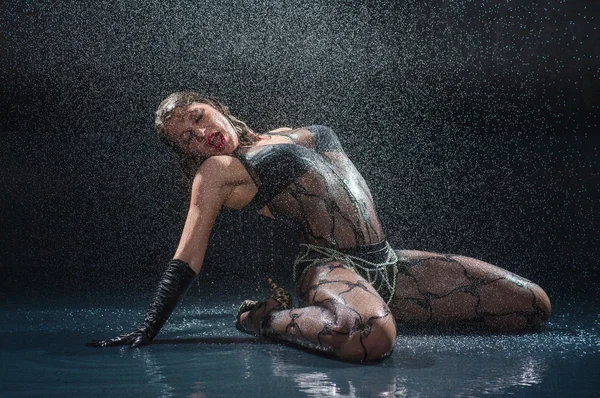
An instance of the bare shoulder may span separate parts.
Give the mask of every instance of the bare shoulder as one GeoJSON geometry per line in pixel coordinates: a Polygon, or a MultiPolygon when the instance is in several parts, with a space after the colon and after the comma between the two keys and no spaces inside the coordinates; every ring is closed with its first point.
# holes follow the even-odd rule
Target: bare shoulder
{"type": "Polygon", "coordinates": [[[194,183],[202,181],[208,181],[213,185],[237,185],[245,181],[247,173],[240,161],[232,156],[223,155],[221,156],[213,156],[205,160],[198,169],[194,178],[194,183]]]}
{"type": "Polygon", "coordinates": [[[277,133],[289,131],[291,131],[295,130],[289,127],[281,127],[268,131],[271,133],[277,133]]]}
{"type": "Polygon", "coordinates": [[[339,140],[332,128],[322,125],[313,125],[304,127],[287,131],[283,133],[287,135],[297,143],[304,146],[315,150],[320,153],[329,152],[343,152],[343,149],[339,140]]]}

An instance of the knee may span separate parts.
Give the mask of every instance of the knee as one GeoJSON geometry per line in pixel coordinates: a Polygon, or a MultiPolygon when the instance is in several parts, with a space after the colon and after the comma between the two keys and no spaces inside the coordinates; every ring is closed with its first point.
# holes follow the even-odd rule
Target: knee
{"type": "Polygon", "coordinates": [[[536,326],[542,326],[550,318],[551,312],[551,303],[549,298],[547,294],[538,284],[533,284],[531,289],[535,297],[536,309],[539,314],[538,325],[536,326]]]}
{"type": "Polygon", "coordinates": [[[353,320],[353,324],[349,326],[349,331],[348,339],[341,344],[336,351],[339,358],[345,360],[355,362],[366,362],[377,361],[386,358],[392,353],[396,337],[396,328],[393,318],[390,314],[385,317],[367,320],[366,322],[361,322],[359,318],[353,320]]]}
{"type": "Polygon", "coordinates": [[[523,286],[525,288],[516,288],[513,284],[506,282],[506,290],[499,289],[497,296],[499,300],[495,302],[491,301],[489,296],[487,301],[481,303],[480,309],[489,309],[485,313],[484,317],[485,321],[485,326],[493,331],[512,333],[515,332],[524,332],[538,329],[544,326],[551,313],[551,305],[549,297],[543,289],[535,283],[527,281],[523,286]]]}
{"type": "Polygon", "coordinates": [[[396,338],[396,332],[395,323],[392,318],[390,325],[383,325],[375,330],[375,335],[364,343],[368,354],[364,361],[377,361],[385,358],[392,354],[396,338]]]}
{"type": "Polygon", "coordinates": [[[527,325],[525,329],[534,330],[542,328],[549,319],[551,314],[551,303],[549,298],[545,291],[538,285],[534,283],[530,283],[529,290],[534,297],[533,304],[533,310],[528,317],[527,325]]]}

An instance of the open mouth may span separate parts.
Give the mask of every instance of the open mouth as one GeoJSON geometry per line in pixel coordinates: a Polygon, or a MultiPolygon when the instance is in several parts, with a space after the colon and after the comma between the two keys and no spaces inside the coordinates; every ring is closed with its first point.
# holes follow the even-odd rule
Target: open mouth
{"type": "Polygon", "coordinates": [[[214,132],[209,136],[207,141],[208,145],[216,149],[220,149],[225,143],[225,139],[224,135],[217,131],[215,132],[214,132]]]}

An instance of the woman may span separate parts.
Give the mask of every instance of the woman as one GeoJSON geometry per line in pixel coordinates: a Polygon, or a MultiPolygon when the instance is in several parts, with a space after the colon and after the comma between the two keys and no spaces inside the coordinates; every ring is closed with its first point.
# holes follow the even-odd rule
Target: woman
{"type": "Polygon", "coordinates": [[[281,128],[265,134],[256,134],[218,102],[193,92],[177,92],[165,99],[155,113],[158,136],[179,155],[184,173],[193,179],[190,206],[179,245],[160,282],[144,321],[134,332],[109,340],[93,342],[95,346],[129,345],[135,347],[151,342],[201,269],[213,223],[222,207],[247,210],[297,225],[303,242],[293,268],[296,292],[302,302],[300,308],[292,308],[290,295],[272,282],[273,294],[261,302],[246,300],[239,308],[236,318],[236,327],[244,332],[293,343],[349,361],[370,361],[384,358],[392,352],[396,334],[396,321],[400,326],[479,327],[493,331],[523,331],[543,325],[550,315],[550,300],[540,287],[527,280],[492,265],[466,257],[415,251],[393,251],[386,242],[367,184],[343,151],[335,134],[327,127],[317,126],[297,129],[281,128]]]}

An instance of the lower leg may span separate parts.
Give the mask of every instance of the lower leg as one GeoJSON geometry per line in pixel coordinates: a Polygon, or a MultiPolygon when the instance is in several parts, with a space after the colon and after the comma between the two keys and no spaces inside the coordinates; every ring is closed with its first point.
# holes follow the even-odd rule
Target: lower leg
{"type": "Polygon", "coordinates": [[[253,330],[256,334],[269,338],[288,342],[323,353],[330,354],[344,360],[353,361],[367,361],[380,359],[390,354],[395,338],[395,330],[392,317],[389,311],[381,315],[366,318],[362,317],[350,308],[338,308],[338,311],[347,313],[341,316],[323,307],[315,306],[310,306],[289,310],[283,310],[267,311],[261,319],[259,328],[253,330]]]}
{"type": "Polygon", "coordinates": [[[269,308],[269,299],[257,312],[248,311],[240,315],[241,322],[252,325],[252,332],[266,337],[289,342],[317,351],[333,355],[343,360],[356,361],[367,361],[381,359],[391,352],[395,339],[396,330],[393,318],[387,306],[369,284],[353,272],[340,268],[322,266],[308,272],[300,296],[309,306],[290,310],[282,310],[275,307],[269,308]]]}
{"type": "Polygon", "coordinates": [[[282,288],[278,286],[271,278],[267,278],[267,283],[271,286],[272,292],[270,296],[265,300],[256,302],[258,301],[247,300],[242,303],[238,309],[236,317],[236,328],[241,331],[251,334],[259,334],[261,320],[269,313],[276,310],[283,310],[291,308],[292,304],[292,299],[290,294],[282,288]]]}

